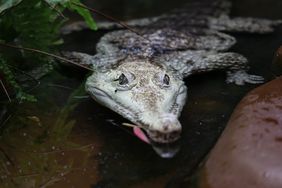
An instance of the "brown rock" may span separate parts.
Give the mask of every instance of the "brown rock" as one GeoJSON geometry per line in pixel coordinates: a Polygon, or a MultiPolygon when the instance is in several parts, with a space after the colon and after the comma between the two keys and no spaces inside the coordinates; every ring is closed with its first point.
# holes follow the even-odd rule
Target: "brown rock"
{"type": "Polygon", "coordinates": [[[250,92],[238,105],[232,115],[225,130],[213,150],[212,150],[203,170],[204,171],[200,188],[282,188],[282,77],[280,77],[250,92]]]}
{"type": "Polygon", "coordinates": [[[274,74],[277,75],[281,75],[282,73],[282,46],[280,46],[276,52],[274,56],[274,57],[271,69],[274,74]]]}

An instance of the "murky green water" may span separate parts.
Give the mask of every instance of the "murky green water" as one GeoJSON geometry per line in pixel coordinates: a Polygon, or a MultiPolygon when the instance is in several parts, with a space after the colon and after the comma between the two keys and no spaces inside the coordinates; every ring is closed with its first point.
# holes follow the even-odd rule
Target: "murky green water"
{"type": "MultiPolygon", "coordinates": [[[[129,187],[136,188],[150,187],[159,188],[195,187],[189,176],[195,172],[196,167],[203,159],[213,145],[223,129],[234,107],[244,94],[255,86],[238,86],[225,84],[225,73],[212,73],[190,77],[186,81],[188,88],[188,101],[182,113],[180,120],[183,126],[182,148],[179,154],[173,159],[165,160],[156,155],[152,148],[137,139],[128,131],[116,126],[125,121],[122,117],[96,103],[83,92],[83,84],[86,73],[72,67],[60,66],[53,73],[43,78],[40,85],[33,91],[38,99],[38,103],[20,104],[10,106],[2,105],[0,111],[7,110],[2,118],[0,144],[0,187],[45,187],[60,188],[64,187],[95,188],[125,188],[129,187]]],[[[275,33],[267,35],[235,35],[239,41],[232,50],[243,54],[249,58],[252,67],[251,71],[264,77],[269,80],[274,77],[270,68],[274,52],[282,42],[282,27],[279,27],[275,33]]],[[[178,5],[174,2],[130,0],[124,1],[120,0],[113,2],[109,0],[102,3],[94,2],[88,4],[119,18],[130,18],[156,14],[167,11],[172,7],[178,5]]],[[[235,0],[233,15],[254,16],[269,18],[282,18],[282,2],[278,0],[245,0],[235,0]],[[252,8],[247,8],[252,3],[252,8]]],[[[95,45],[104,32],[81,31],[66,36],[64,49],[94,53],[95,45]]]]}

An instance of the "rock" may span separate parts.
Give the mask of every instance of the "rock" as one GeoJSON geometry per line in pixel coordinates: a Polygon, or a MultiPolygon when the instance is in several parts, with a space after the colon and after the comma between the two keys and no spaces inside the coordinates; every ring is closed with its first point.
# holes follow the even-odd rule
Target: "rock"
{"type": "Polygon", "coordinates": [[[273,62],[271,68],[271,69],[273,73],[273,74],[278,75],[282,75],[282,46],[279,47],[274,56],[273,62]]]}
{"type": "Polygon", "coordinates": [[[202,171],[200,185],[201,188],[282,188],[282,76],[253,90],[239,103],[232,115],[225,130],[209,156],[202,171]]]}

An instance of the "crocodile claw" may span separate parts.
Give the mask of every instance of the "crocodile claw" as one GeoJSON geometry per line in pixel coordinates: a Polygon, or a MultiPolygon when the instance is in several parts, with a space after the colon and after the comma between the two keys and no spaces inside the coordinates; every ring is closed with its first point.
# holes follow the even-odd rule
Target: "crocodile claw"
{"type": "Polygon", "coordinates": [[[234,72],[228,71],[227,73],[227,77],[226,82],[229,83],[235,83],[237,85],[244,85],[245,83],[256,84],[262,83],[264,82],[264,78],[261,76],[255,75],[251,75],[246,72],[247,71],[241,70],[239,70],[234,72]]]}

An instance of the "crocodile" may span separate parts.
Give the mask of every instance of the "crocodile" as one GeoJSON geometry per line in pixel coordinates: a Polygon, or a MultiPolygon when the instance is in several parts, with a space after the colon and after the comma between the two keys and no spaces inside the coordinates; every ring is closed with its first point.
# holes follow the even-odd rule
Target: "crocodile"
{"type": "Polygon", "coordinates": [[[224,70],[227,75],[226,82],[244,86],[245,83],[258,84],[263,82],[263,77],[246,73],[249,68],[247,59],[241,54],[234,52],[226,52],[236,43],[236,39],[229,34],[233,32],[254,33],[264,34],[272,32],[275,26],[282,23],[280,21],[255,18],[229,17],[231,1],[223,0],[212,1],[204,0],[199,1],[191,1],[181,8],[158,17],[139,19],[126,22],[137,32],[122,28],[115,24],[110,25],[112,30],[116,26],[116,30],[109,32],[102,36],[96,46],[96,55],[91,55],[79,52],[64,52],[65,56],[93,69],[92,73],[87,79],[85,86],[87,92],[91,95],[93,99],[131,121],[134,131],[139,138],[151,144],[154,150],[163,158],[171,158],[178,152],[179,148],[176,143],[181,139],[182,126],[178,119],[185,104],[187,96],[187,87],[183,80],[193,74],[217,70],[224,70]]]}

